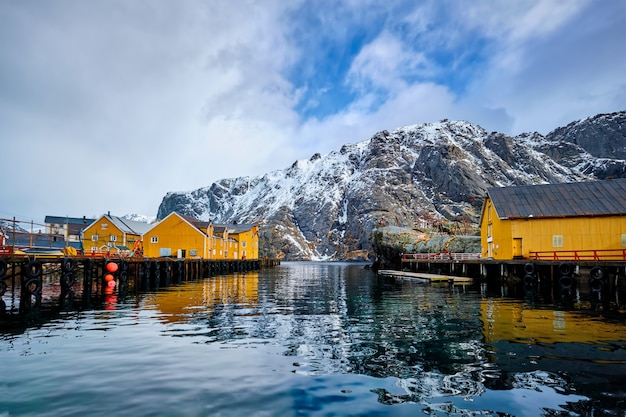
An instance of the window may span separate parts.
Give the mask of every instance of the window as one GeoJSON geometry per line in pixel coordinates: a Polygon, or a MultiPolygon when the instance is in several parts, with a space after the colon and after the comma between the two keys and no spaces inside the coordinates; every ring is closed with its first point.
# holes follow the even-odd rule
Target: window
{"type": "Polygon", "coordinates": [[[244,249],[246,246],[246,241],[242,241],[241,244],[244,249]]]}
{"type": "Polygon", "coordinates": [[[91,240],[94,241],[98,241],[98,236],[99,235],[95,234],[91,236],[91,240]]]}
{"type": "Polygon", "coordinates": [[[150,242],[153,243],[158,243],[158,238],[157,236],[153,236],[150,238],[150,242]]]}
{"type": "Polygon", "coordinates": [[[189,251],[189,255],[192,256],[197,256],[197,250],[193,249],[190,249],[189,251]]]}
{"type": "Polygon", "coordinates": [[[553,235],[552,240],[552,245],[553,247],[558,248],[563,247],[563,235],[553,235]]]}
{"type": "Polygon", "coordinates": [[[110,241],[112,242],[116,242],[117,240],[117,236],[111,235],[110,237],[110,241]]]}
{"type": "Polygon", "coordinates": [[[622,234],[621,237],[621,246],[624,247],[626,246],[626,234],[622,234]]]}
{"type": "Polygon", "coordinates": [[[107,230],[108,228],[108,224],[106,223],[102,223],[101,225],[101,229],[103,230],[107,230]]]}

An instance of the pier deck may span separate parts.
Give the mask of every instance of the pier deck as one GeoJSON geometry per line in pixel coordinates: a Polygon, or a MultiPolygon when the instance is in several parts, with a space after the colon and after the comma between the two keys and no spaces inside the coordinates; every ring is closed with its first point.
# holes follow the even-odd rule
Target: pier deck
{"type": "Polygon", "coordinates": [[[144,291],[154,291],[168,286],[218,275],[249,272],[280,265],[280,260],[267,258],[240,260],[209,260],[189,258],[128,258],[76,257],[64,256],[37,257],[21,255],[0,255],[0,324],[7,319],[39,310],[44,302],[55,304],[62,309],[72,309],[91,305],[93,301],[98,302],[113,294],[125,294],[144,291]]]}
{"type": "Polygon", "coordinates": [[[457,284],[473,283],[473,278],[450,275],[441,275],[435,274],[403,271],[391,270],[379,270],[377,275],[398,278],[409,278],[424,283],[445,282],[457,284]]]}

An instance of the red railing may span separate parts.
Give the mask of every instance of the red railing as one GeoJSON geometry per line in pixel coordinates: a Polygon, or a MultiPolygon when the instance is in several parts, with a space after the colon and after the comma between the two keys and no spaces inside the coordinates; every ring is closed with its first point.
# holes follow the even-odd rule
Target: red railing
{"type": "Polygon", "coordinates": [[[587,261],[615,261],[617,260],[626,261],[626,249],[608,249],[606,250],[571,250],[549,251],[532,251],[529,253],[530,259],[537,260],[564,260],[587,261]]]}
{"type": "Polygon", "coordinates": [[[440,253],[426,253],[404,254],[402,256],[402,261],[421,260],[454,260],[458,261],[467,260],[476,260],[480,258],[480,253],[454,253],[442,252],[440,253]]]}

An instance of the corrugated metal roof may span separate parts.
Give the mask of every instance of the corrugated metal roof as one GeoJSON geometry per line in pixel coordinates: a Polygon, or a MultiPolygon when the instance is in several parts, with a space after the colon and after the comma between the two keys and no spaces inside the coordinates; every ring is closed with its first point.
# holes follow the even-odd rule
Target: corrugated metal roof
{"type": "Polygon", "coordinates": [[[214,224],[215,231],[219,229],[223,230],[227,228],[229,231],[229,233],[240,233],[248,231],[252,229],[253,225],[251,224],[217,224],[215,226],[214,224]]]}
{"type": "Polygon", "coordinates": [[[125,233],[135,234],[140,236],[144,234],[150,230],[154,225],[142,222],[135,221],[110,215],[105,215],[109,220],[125,233]]]}
{"type": "Polygon", "coordinates": [[[499,218],[561,217],[596,216],[626,215],[626,179],[614,179],[612,180],[572,183],[494,188],[487,190],[487,194],[493,203],[499,218]]]}

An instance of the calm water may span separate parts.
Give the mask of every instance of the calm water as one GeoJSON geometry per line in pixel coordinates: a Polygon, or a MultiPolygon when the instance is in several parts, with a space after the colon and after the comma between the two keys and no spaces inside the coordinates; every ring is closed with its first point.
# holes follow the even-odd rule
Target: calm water
{"type": "Polygon", "coordinates": [[[476,285],[464,287],[428,286],[404,280],[381,279],[361,265],[328,263],[285,263],[279,267],[252,273],[216,277],[125,298],[110,296],[100,309],[60,313],[40,326],[0,333],[0,416],[498,416],[626,416],[626,320],[622,312],[601,315],[575,306],[568,311],[536,301],[501,297],[502,289],[476,285]]]}

